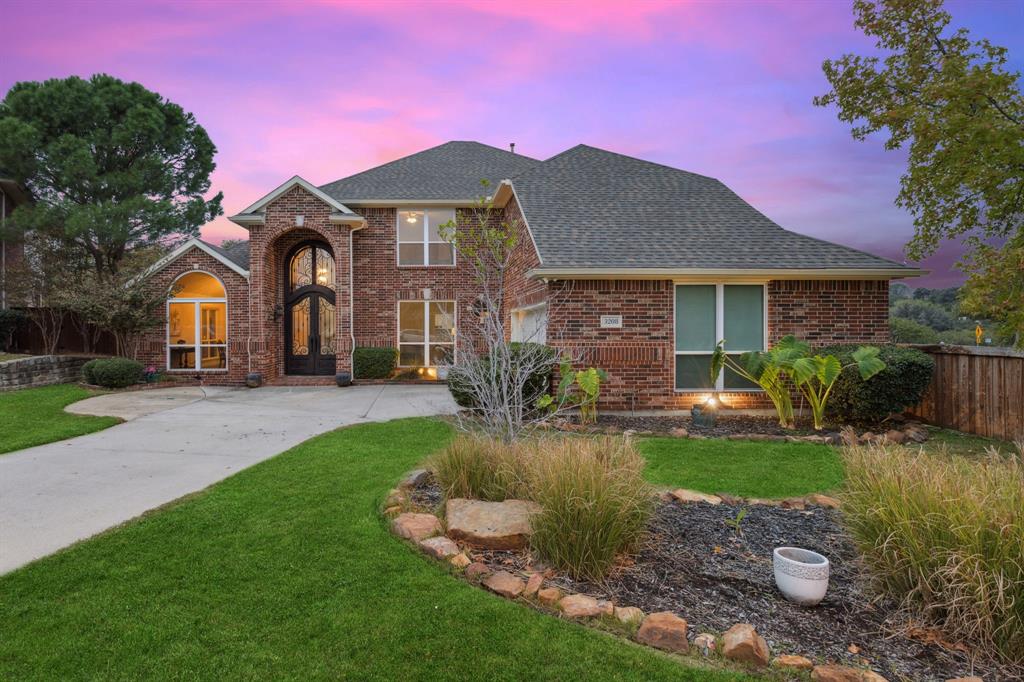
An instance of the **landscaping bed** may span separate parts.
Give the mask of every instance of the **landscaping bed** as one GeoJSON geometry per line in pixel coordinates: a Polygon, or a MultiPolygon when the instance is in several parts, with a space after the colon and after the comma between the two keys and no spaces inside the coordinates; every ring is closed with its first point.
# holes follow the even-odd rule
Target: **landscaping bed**
{"type": "MultiPolygon", "coordinates": [[[[621,606],[640,607],[646,614],[669,611],[687,619],[691,642],[701,632],[721,633],[738,623],[750,623],[767,642],[772,655],[799,654],[817,663],[836,663],[857,668],[871,667],[890,679],[943,680],[959,676],[986,675],[986,679],[1003,679],[996,671],[972,667],[964,652],[925,640],[929,633],[918,629],[919,640],[904,634],[911,631],[895,604],[871,599],[851,538],[841,525],[838,510],[792,501],[789,508],[731,500],[716,504],[659,500],[647,527],[648,533],[635,555],[615,566],[603,581],[575,580],[542,564],[528,550],[466,549],[469,559],[484,564],[491,572],[506,571],[526,578],[535,573],[544,574],[544,588],[556,587],[566,594],[583,594],[621,606]],[[775,585],[771,558],[773,548],[786,545],[798,546],[825,554],[832,564],[829,592],[823,602],[814,608],[799,607],[785,600],[775,585]],[[746,509],[738,532],[727,523],[746,509]]],[[[424,510],[438,511],[443,493],[431,477],[422,477],[410,491],[409,501],[424,510]]]]}

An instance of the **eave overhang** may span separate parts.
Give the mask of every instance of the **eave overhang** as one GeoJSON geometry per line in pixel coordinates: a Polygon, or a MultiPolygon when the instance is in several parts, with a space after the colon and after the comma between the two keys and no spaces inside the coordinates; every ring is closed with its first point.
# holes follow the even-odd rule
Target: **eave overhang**
{"type": "Polygon", "coordinates": [[[676,281],[758,281],[781,280],[861,280],[898,279],[924,276],[930,271],[913,268],[828,268],[794,269],[766,268],[762,269],[746,268],[725,269],[718,268],[576,268],[543,267],[532,269],[527,273],[527,277],[555,280],[586,279],[644,279],[648,280],[669,279],[676,281]]]}

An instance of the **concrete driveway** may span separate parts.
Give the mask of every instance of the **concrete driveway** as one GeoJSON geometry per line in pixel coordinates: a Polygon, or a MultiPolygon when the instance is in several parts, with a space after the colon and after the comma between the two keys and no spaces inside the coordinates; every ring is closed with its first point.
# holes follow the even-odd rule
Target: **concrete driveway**
{"type": "Polygon", "coordinates": [[[103,431],[0,456],[0,573],[7,572],[189,493],[195,492],[318,434],[354,423],[454,413],[457,409],[445,386],[385,386],[335,387],[269,387],[256,390],[219,388],[174,388],[115,394],[88,399],[70,407],[74,412],[119,416],[129,421],[103,431]]]}

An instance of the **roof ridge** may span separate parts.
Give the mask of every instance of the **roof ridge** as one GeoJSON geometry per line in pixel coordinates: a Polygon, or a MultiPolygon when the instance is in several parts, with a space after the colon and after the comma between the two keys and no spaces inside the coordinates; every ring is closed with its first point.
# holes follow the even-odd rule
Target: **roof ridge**
{"type": "MultiPolygon", "coordinates": [[[[717,182],[724,185],[718,178],[660,163],[591,145],[584,143],[579,143],[551,157],[540,162],[539,167],[579,149],[594,150],[602,153],[640,163],[667,169],[676,172],[717,182]]],[[[529,169],[518,175],[530,172],[533,169],[529,169]]]]}

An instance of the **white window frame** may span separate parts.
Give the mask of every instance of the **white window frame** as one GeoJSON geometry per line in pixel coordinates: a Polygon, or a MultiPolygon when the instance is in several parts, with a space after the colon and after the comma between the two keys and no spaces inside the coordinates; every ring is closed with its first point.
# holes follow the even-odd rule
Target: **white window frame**
{"type": "Polygon", "coordinates": [[[675,357],[682,355],[695,355],[702,356],[712,354],[714,349],[707,351],[676,351],[677,315],[677,288],[685,286],[715,286],[715,344],[724,338],[724,286],[732,285],[761,286],[763,294],[762,313],[763,320],[762,349],[732,349],[726,346],[727,355],[735,355],[753,351],[766,351],[768,342],[768,289],[767,282],[759,281],[746,282],[742,281],[729,282],[713,281],[674,282],[672,293],[673,362],[672,375],[673,390],[677,393],[706,393],[710,391],[732,393],[764,392],[761,388],[727,389],[724,386],[725,367],[720,371],[713,388],[680,388],[675,385],[676,378],[675,357]]]}
{"type": "Polygon", "coordinates": [[[437,367],[429,364],[431,346],[452,346],[452,360],[454,364],[457,349],[458,329],[458,307],[456,301],[445,299],[408,299],[399,301],[396,310],[396,347],[399,353],[399,368],[424,368],[437,367]],[[444,303],[451,304],[453,312],[453,323],[455,332],[451,342],[431,342],[429,334],[430,326],[429,304],[439,304],[444,303]],[[404,342],[401,339],[402,326],[401,321],[401,308],[403,304],[412,304],[415,303],[424,305],[424,334],[422,343],[404,342]],[[401,348],[403,346],[419,345],[423,346],[425,364],[419,365],[401,365],[401,348]]]}
{"type": "Polygon", "coordinates": [[[396,239],[396,263],[399,268],[421,268],[425,267],[442,268],[455,268],[457,260],[457,254],[453,244],[444,240],[436,241],[430,241],[430,227],[428,210],[451,210],[453,214],[452,220],[458,221],[458,213],[456,207],[433,206],[422,208],[397,208],[396,213],[395,231],[396,239]],[[401,241],[401,216],[402,212],[423,212],[423,232],[421,241],[401,241]],[[401,244],[420,244],[423,248],[423,263],[405,264],[401,262],[400,248],[401,244]],[[431,264],[429,246],[432,244],[445,244],[450,246],[452,250],[452,263],[431,264]]]}
{"type": "Polygon", "coordinates": [[[547,301],[513,309],[511,313],[511,320],[510,341],[515,342],[526,342],[542,344],[546,343],[548,321],[547,316],[547,301]],[[534,331],[530,338],[524,338],[524,323],[526,316],[539,312],[543,315],[541,323],[534,331]]]}
{"type": "Polygon", "coordinates": [[[175,279],[175,283],[184,276],[197,273],[208,275],[218,281],[225,292],[225,296],[217,298],[186,298],[168,297],[165,306],[165,365],[168,372],[227,372],[229,360],[228,353],[228,340],[230,333],[228,304],[224,282],[214,274],[203,270],[188,270],[175,279]],[[201,303],[223,303],[225,312],[225,344],[201,344],[201,303]],[[170,344],[170,308],[171,304],[193,304],[194,316],[195,344],[170,344]],[[172,368],[170,359],[171,355],[171,350],[177,348],[195,348],[195,366],[191,368],[172,368]],[[226,365],[222,368],[205,368],[201,366],[203,348],[223,348],[226,365]]]}

